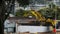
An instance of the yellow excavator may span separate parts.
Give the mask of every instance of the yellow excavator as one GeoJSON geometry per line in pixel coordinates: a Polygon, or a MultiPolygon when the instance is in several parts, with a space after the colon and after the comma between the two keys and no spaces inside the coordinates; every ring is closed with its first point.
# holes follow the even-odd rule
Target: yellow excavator
{"type": "Polygon", "coordinates": [[[44,16],[40,15],[42,14],[37,11],[32,11],[34,10],[30,11],[34,16],[35,14],[35,16],[37,20],[38,21],[42,21],[43,23],[43,21],[52,23],[52,25],[55,25],[56,24],[55,20],[48,18],[47,20],[44,16]]]}
{"type": "MultiPolygon", "coordinates": [[[[47,23],[47,22],[52,24],[53,26],[52,27],[55,26],[56,22],[55,20],[48,18],[47,20],[44,16],[40,15],[42,14],[37,11],[31,10],[30,12],[35,16],[37,21],[39,21],[47,23]]],[[[56,27],[52,28],[54,29],[56,27]]]]}
{"type": "MultiPolygon", "coordinates": [[[[32,13],[31,14],[35,16],[36,20],[41,22],[41,23],[45,22],[43,23],[51,23],[52,24],[52,31],[55,27],[53,29],[53,26],[57,25],[56,24],[56,20],[50,19],[51,18],[46,19],[40,12],[33,10],[32,10],[28,12],[32,13]]],[[[24,16],[28,16],[30,14],[24,14],[24,16]]]]}

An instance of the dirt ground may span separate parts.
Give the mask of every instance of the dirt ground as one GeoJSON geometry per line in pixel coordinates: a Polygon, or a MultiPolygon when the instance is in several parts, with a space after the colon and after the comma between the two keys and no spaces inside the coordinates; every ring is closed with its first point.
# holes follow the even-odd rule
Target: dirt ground
{"type": "Polygon", "coordinates": [[[55,34],[57,33],[49,32],[42,32],[34,33],[30,33],[26,32],[28,33],[25,32],[23,33],[17,33],[20,34],[55,34]]]}
{"type": "Polygon", "coordinates": [[[57,32],[56,33],[56,34],[60,34],[60,31],[59,31],[57,32]]]}
{"type": "MultiPolygon", "coordinates": [[[[52,33],[54,32],[43,32],[33,33],[25,32],[23,33],[17,33],[18,34],[60,34],[60,32],[52,33]]],[[[11,32],[10,34],[12,34],[11,32]]],[[[6,33],[5,32],[5,34],[6,34],[6,33]]],[[[16,33],[15,33],[15,34],[16,34],[16,33]]]]}

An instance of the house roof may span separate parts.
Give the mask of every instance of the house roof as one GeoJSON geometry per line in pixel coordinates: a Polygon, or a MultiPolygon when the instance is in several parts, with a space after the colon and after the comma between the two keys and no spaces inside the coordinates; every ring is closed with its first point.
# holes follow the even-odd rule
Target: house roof
{"type": "Polygon", "coordinates": [[[17,17],[9,17],[8,20],[13,21],[18,21],[20,23],[27,23],[31,21],[36,21],[36,19],[34,18],[29,18],[17,17]]]}

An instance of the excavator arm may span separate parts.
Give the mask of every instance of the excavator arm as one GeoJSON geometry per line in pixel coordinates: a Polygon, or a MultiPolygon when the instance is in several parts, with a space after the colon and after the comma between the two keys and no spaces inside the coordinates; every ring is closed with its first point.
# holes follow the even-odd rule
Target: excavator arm
{"type": "Polygon", "coordinates": [[[49,18],[47,19],[41,15],[42,14],[37,11],[31,11],[32,14],[35,15],[35,16],[38,21],[42,21],[43,23],[43,21],[52,23],[53,27],[56,23],[55,20],[53,20],[49,18]]]}
{"type": "Polygon", "coordinates": [[[31,11],[32,14],[35,15],[36,19],[39,21],[45,21],[45,20],[44,16],[43,18],[41,14],[36,11],[31,11]]]}

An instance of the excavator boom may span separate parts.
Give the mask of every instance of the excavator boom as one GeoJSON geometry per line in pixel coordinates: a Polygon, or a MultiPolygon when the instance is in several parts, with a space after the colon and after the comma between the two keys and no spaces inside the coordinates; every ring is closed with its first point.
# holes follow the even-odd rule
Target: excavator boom
{"type": "Polygon", "coordinates": [[[45,21],[45,23],[48,22],[52,23],[52,24],[54,27],[56,23],[54,22],[56,21],[49,18],[47,19],[41,15],[42,14],[37,11],[30,11],[34,16],[35,14],[35,16],[37,20],[42,22],[45,21]]]}

